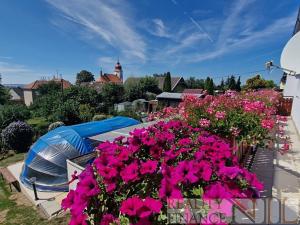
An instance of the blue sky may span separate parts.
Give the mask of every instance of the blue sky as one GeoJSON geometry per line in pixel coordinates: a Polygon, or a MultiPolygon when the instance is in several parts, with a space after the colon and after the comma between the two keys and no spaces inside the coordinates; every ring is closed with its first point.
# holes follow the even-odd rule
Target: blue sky
{"type": "MultiPolygon", "coordinates": [[[[27,83],[42,77],[50,77],[57,73],[62,74],[64,78],[74,82],[76,73],[82,69],[86,69],[98,76],[101,66],[105,72],[112,72],[118,56],[123,67],[125,77],[148,75],[169,71],[174,75],[202,77],[211,76],[218,82],[222,76],[234,74],[242,75],[242,81],[251,75],[251,71],[263,70],[265,61],[272,59],[278,64],[282,49],[291,36],[300,4],[299,0],[200,0],[140,0],[136,1],[114,0],[33,0],[29,1],[11,0],[1,0],[0,7],[0,71],[4,83],[27,83]]],[[[278,71],[261,72],[264,77],[278,81],[282,73],[278,71]]]]}

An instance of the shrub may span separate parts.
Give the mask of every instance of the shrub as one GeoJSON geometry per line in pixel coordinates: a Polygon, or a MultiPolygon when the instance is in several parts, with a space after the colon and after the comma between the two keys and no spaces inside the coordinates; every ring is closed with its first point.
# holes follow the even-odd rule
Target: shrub
{"type": "Polygon", "coordinates": [[[30,118],[30,112],[26,106],[20,105],[6,105],[0,108],[0,130],[5,128],[6,127],[11,123],[15,121],[23,121],[30,118]]]}
{"type": "Polygon", "coordinates": [[[56,121],[58,122],[51,123],[48,128],[48,131],[54,130],[55,129],[61,126],[62,126],[66,125],[62,122],[60,121],[56,121]]]}
{"type": "Polygon", "coordinates": [[[33,129],[35,133],[35,136],[38,137],[47,133],[49,124],[50,122],[45,119],[46,118],[40,117],[35,117],[26,121],[33,129]]]}
{"type": "Polygon", "coordinates": [[[95,114],[92,120],[95,121],[99,121],[109,118],[110,116],[103,114],[97,114],[96,116],[95,114]]]}
{"type": "Polygon", "coordinates": [[[16,121],[18,122],[13,122],[6,127],[2,132],[1,134],[4,145],[9,148],[15,150],[19,153],[24,152],[26,152],[31,144],[32,144],[32,140],[34,135],[33,129],[26,123],[21,121],[16,121]]]}
{"type": "Polygon", "coordinates": [[[88,104],[81,104],[79,107],[79,117],[83,122],[87,122],[91,121],[94,115],[95,111],[93,107],[92,107],[88,104]]]}

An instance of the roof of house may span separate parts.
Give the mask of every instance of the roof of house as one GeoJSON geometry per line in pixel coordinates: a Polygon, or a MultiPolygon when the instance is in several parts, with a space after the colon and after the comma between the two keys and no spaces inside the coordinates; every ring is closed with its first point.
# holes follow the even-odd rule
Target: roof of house
{"type": "MultiPolygon", "coordinates": [[[[171,89],[172,91],[176,88],[177,84],[181,81],[179,80],[183,80],[183,77],[171,77],[171,89]]],[[[165,78],[164,76],[156,76],[155,78],[157,79],[158,83],[158,85],[159,89],[163,90],[165,78]]],[[[138,83],[141,78],[142,77],[129,77],[125,82],[125,83],[132,84],[138,83]]]]}
{"type": "MultiPolygon", "coordinates": [[[[176,99],[178,100],[183,98],[185,94],[183,93],[174,93],[168,92],[164,92],[156,96],[157,99],[176,99]]],[[[203,94],[192,94],[193,96],[198,97],[199,97],[199,98],[203,96],[203,94]]]]}
{"type": "Polygon", "coordinates": [[[110,82],[113,83],[122,83],[121,79],[116,75],[112,74],[102,74],[104,75],[100,75],[100,76],[97,80],[97,82],[106,83],[110,82]]]}
{"type": "Polygon", "coordinates": [[[183,93],[186,94],[203,94],[203,89],[184,89],[183,93]]]}
{"type": "Polygon", "coordinates": [[[9,89],[14,91],[16,94],[22,98],[24,97],[24,93],[22,88],[18,87],[10,87],[9,89]]]}
{"type": "MultiPolygon", "coordinates": [[[[171,77],[171,90],[174,90],[181,79],[183,79],[183,77],[171,77]]],[[[155,78],[158,80],[158,87],[162,90],[163,90],[165,78],[164,76],[160,76],[155,78]]]]}
{"type": "Polygon", "coordinates": [[[23,89],[31,90],[35,90],[39,88],[41,85],[46,84],[51,81],[53,81],[57,83],[58,83],[62,82],[63,84],[63,88],[65,89],[71,87],[72,85],[69,81],[62,79],[54,79],[50,80],[37,80],[31,83],[24,86],[23,89]]]}

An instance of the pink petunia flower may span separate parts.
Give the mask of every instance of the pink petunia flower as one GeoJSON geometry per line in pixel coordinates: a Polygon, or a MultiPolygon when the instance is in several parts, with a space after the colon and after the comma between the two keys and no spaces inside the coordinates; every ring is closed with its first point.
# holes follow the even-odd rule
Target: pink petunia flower
{"type": "Polygon", "coordinates": [[[143,175],[146,174],[151,174],[155,172],[157,168],[158,162],[153,160],[149,160],[143,163],[141,163],[140,173],[143,175]]]}
{"type": "Polygon", "coordinates": [[[140,210],[143,205],[143,201],[138,197],[134,196],[134,197],[129,198],[125,200],[121,203],[120,212],[127,215],[132,216],[136,216],[138,211],[139,210],[140,210]]]}
{"type": "Polygon", "coordinates": [[[148,197],[143,201],[143,205],[138,211],[138,216],[141,218],[147,218],[151,215],[157,213],[159,213],[162,207],[162,203],[158,200],[153,199],[153,198],[148,197]]]}
{"type": "Polygon", "coordinates": [[[232,196],[228,190],[219,182],[215,182],[217,183],[211,184],[206,188],[206,189],[204,193],[204,198],[209,199],[227,199],[232,197],[232,196]]]}
{"type": "Polygon", "coordinates": [[[77,191],[83,193],[87,196],[90,197],[90,196],[94,196],[100,193],[100,189],[95,179],[91,176],[88,176],[83,179],[77,184],[77,191]]]}
{"type": "Polygon", "coordinates": [[[183,196],[180,190],[177,185],[176,185],[169,180],[164,178],[161,182],[161,186],[159,190],[159,198],[161,199],[165,199],[169,198],[174,199],[182,199],[183,197],[183,196]]]}
{"type": "Polygon", "coordinates": [[[123,169],[125,170],[122,170],[120,174],[124,182],[127,183],[138,180],[139,176],[138,178],[138,163],[136,162],[134,162],[130,164],[123,169]]]}

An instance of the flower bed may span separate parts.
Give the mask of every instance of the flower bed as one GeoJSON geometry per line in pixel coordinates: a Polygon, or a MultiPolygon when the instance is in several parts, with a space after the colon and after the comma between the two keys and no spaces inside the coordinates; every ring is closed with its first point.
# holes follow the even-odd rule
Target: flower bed
{"type": "Polygon", "coordinates": [[[190,95],[185,96],[183,102],[176,108],[166,108],[161,112],[155,113],[150,116],[150,120],[160,118],[165,118],[176,117],[182,119],[195,127],[201,127],[206,130],[219,136],[230,140],[237,139],[238,142],[242,140],[246,141],[250,144],[262,144],[267,137],[274,126],[276,119],[274,116],[276,113],[276,106],[279,101],[280,94],[272,90],[260,90],[262,91],[239,93],[231,91],[219,96],[206,96],[203,100],[190,95]]]}
{"type": "Polygon", "coordinates": [[[178,120],[174,120],[167,122],[161,122],[147,129],[135,130],[127,140],[120,138],[112,143],[107,142],[99,145],[99,155],[91,166],[87,168],[79,177],[79,182],[75,191],[71,190],[62,204],[64,209],[69,208],[72,216],[70,224],[87,224],[86,220],[92,221],[92,224],[108,224],[114,222],[124,224],[165,224],[167,201],[171,199],[194,198],[231,198],[256,197],[258,192],[263,187],[254,174],[239,166],[237,158],[227,142],[198,128],[194,128],[186,123],[178,120]]]}
{"type": "MultiPolygon", "coordinates": [[[[197,99],[187,95],[178,108],[167,108],[161,113],[154,114],[152,118],[173,118],[166,122],[160,122],[146,129],[135,129],[128,138],[121,137],[112,142],[106,142],[98,145],[98,155],[91,166],[88,166],[80,176],[76,190],[71,190],[61,204],[64,209],[70,209],[71,217],[70,224],[167,224],[167,212],[174,202],[183,201],[183,199],[203,199],[206,207],[209,199],[216,199],[219,205],[221,199],[244,198],[258,197],[259,191],[263,189],[263,185],[257,180],[256,175],[250,172],[241,166],[236,149],[229,140],[236,140],[251,143],[262,143],[274,127],[275,121],[273,117],[278,96],[274,91],[260,91],[240,94],[232,92],[217,97],[209,96],[204,99],[197,99]]],[[[202,213],[204,217],[209,215],[215,210],[208,205],[202,213]]],[[[202,224],[211,224],[211,222],[204,219],[202,224]]]]}

